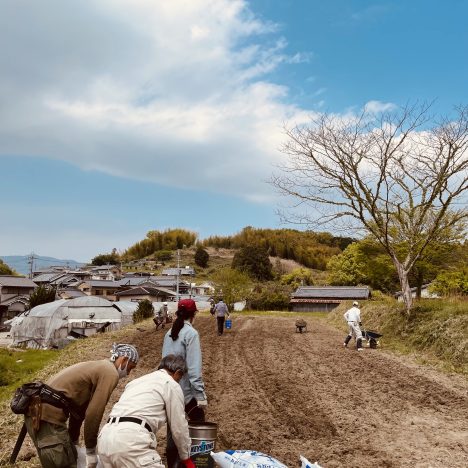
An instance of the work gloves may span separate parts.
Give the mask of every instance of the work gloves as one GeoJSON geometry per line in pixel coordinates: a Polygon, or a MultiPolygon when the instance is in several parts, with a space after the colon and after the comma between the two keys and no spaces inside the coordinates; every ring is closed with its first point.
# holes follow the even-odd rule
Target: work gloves
{"type": "Polygon", "coordinates": [[[194,463],[191,458],[189,458],[185,460],[181,460],[181,462],[185,467],[186,468],[196,468],[195,464],[194,463]]]}
{"type": "Polygon", "coordinates": [[[359,322],[359,326],[362,327],[362,322],[359,322]]]}
{"type": "Polygon", "coordinates": [[[199,400],[197,401],[197,405],[200,407],[207,407],[208,403],[206,399],[204,400],[199,400]]]}
{"type": "Polygon", "coordinates": [[[86,464],[87,468],[97,468],[98,458],[96,454],[96,448],[86,448],[86,464]]]}

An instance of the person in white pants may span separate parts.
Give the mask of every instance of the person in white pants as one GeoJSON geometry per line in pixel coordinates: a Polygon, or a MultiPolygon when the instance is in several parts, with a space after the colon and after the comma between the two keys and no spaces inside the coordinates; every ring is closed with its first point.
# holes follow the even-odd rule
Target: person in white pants
{"type": "Polygon", "coordinates": [[[362,345],[362,333],[360,328],[361,322],[359,304],[355,301],[350,309],[345,312],[344,317],[348,324],[348,334],[345,339],[344,343],[344,347],[347,347],[349,342],[354,335],[358,352],[363,350],[362,345]]]}
{"type": "Polygon", "coordinates": [[[127,385],[119,400],[112,409],[107,423],[102,429],[99,435],[97,449],[101,465],[105,468],[124,468],[143,467],[165,468],[156,449],[157,445],[156,433],[166,422],[170,425],[173,439],[184,468],[196,468],[190,457],[191,447],[191,439],[189,435],[188,423],[185,417],[185,408],[182,390],[178,382],[187,370],[185,360],[180,356],[169,354],[162,359],[157,371],[148,374],[134,380],[127,385]]]}

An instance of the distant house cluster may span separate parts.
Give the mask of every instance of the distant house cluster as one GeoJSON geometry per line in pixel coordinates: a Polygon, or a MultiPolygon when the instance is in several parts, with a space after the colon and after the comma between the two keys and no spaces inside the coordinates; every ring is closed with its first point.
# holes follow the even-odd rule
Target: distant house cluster
{"type": "Polygon", "coordinates": [[[27,307],[30,294],[32,293],[37,286],[33,281],[27,278],[5,275],[0,275],[0,327],[2,327],[3,323],[24,311],[27,307]]]}
{"type": "Polygon", "coordinates": [[[169,268],[162,271],[161,275],[152,275],[145,272],[123,273],[117,265],[106,265],[94,267],[71,269],[61,266],[52,266],[48,268],[34,271],[31,279],[5,275],[0,277],[0,329],[4,322],[27,310],[29,296],[37,286],[54,287],[57,292],[57,299],[64,299],[71,300],[82,297],[95,296],[114,302],[124,301],[137,302],[146,299],[152,302],[173,302],[180,298],[194,298],[205,302],[215,292],[212,284],[208,282],[200,284],[189,281],[195,277],[195,271],[192,267],[178,268],[169,268]]]}

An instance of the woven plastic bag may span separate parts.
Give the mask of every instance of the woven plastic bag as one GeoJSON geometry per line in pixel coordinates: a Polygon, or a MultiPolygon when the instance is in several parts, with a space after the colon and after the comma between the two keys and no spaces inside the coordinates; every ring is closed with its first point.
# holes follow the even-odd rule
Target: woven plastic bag
{"type": "Polygon", "coordinates": [[[306,458],[301,455],[300,454],[301,468],[323,468],[316,462],[317,463],[312,463],[307,460],[306,458]]]}
{"type": "Polygon", "coordinates": [[[225,450],[227,451],[217,453],[211,452],[211,455],[217,465],[222,468],[287,468],[286,466],[271,456],[256,451],[246,450],[225,450]]]}

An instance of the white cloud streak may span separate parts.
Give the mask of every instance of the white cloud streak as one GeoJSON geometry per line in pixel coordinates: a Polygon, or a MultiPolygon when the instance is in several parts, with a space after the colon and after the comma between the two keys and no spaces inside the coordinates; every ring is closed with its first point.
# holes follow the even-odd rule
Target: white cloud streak
{"type": "Polygon", "coordinates": [[[272,189],[265,183],[279,154],[278,150],[283,138],[282,123],[287,121],[304,122],[310,114],[286,102],[288,89],[268,81],[268,74],[282,64],[301,63],[310,59],[310,53],[298,53],[290,57],[285,53],[286,41],[276,36],[276,25],[256,18],[243,0],[176,0],[166,1],[132,0],[76,1],[48,0],[40,2],[7,0],[3,3],[0,21],[0,60],[4,64],[0,80],[0,154],[36,155],[68,161],[84,169],[92,169],[115,175],[178,187],[201,188],[242,197],[256,202],[268,200],[272,195],[272,189]]]}

